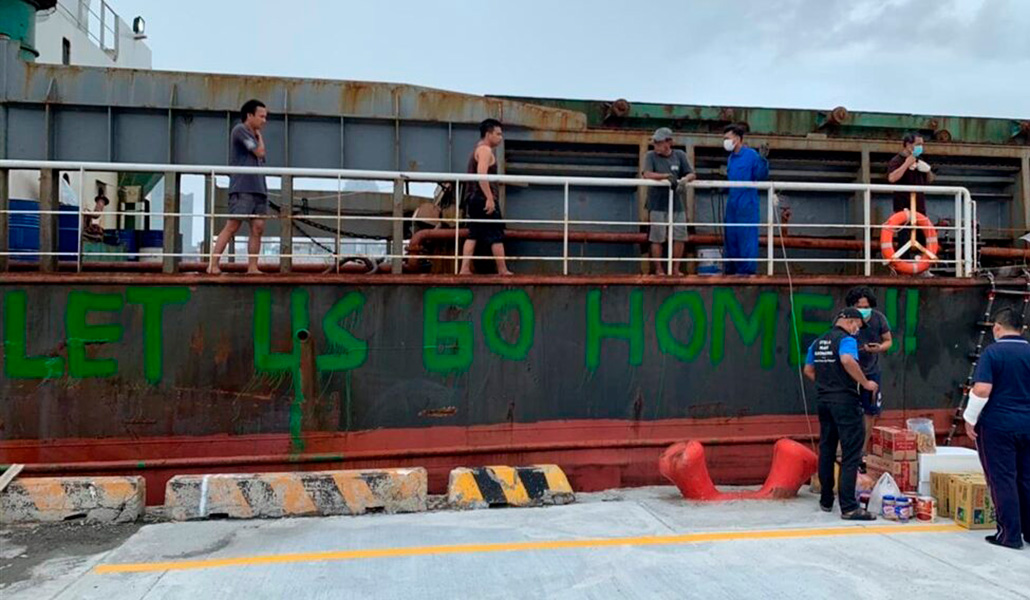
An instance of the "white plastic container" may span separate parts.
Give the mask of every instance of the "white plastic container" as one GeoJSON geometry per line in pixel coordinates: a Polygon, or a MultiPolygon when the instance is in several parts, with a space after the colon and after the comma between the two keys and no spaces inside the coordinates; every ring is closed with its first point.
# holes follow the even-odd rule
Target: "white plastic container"
{"type": "Polygon", "coordinates": [[[722,252],[720,248],[710,248],[700,248],[698,251],[699,262],[697,271],[698,275],[707,276],[711,276],[718,275],[722,273],[721,263],[722,259],[722,252]]]}
{"type": "Polygon", "coordinates": [[[919,484],[918,489],[919,495],[930,495],[930,472],[964,472],[983,473],[982,467],[976,450],[958,447],[938,446],[935,453],[930,454],[922,453],[918,455],[919,469],[919,484]]]}
{"type": "Polygon", "coordinates": [[[146,263],[158,263],[162,262],[162,258],[163,248],[159,247],[144,247],[139,249],[139,262],[146,263]]]}

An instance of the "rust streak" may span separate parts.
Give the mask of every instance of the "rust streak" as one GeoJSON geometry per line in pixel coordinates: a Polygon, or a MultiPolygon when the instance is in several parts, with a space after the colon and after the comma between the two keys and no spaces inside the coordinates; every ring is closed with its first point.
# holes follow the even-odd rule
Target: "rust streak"
{"type": "Polygon", "coordinates": [[[457,412],[457,407],[452,406],[436,409],[426,409],[419,412],[417,416],[429,418],[444,418],[454,416],[457,412]]]}

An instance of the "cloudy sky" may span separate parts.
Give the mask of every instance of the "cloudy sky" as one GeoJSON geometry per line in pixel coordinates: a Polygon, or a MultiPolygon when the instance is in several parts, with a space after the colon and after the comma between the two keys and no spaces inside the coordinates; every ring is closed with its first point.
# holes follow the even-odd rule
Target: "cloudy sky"
{"type": "Polygon", "coordinates": [[[402,82],[478,94],[502,94],[696,104],[820,108],[842,105],[855,110],[1027,118],[1030,107],[1030,0],[678,0],[664,3],[605,0],[522,0],[518,2],[451,0],[176,0],[107,0],[127,20],[138,14],[145,17],[156,69],[402,82]]]}

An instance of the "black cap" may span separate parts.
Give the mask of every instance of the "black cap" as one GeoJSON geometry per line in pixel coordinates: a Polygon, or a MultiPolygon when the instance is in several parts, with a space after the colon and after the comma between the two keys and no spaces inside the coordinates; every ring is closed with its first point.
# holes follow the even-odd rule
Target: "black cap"
{"type": "Polygon", "coordinates": [[[856,308],[852,307],[848,307],[840,311],[836,316],[835,321],[841,319],[863,319],[861,312],[856,308]]]}

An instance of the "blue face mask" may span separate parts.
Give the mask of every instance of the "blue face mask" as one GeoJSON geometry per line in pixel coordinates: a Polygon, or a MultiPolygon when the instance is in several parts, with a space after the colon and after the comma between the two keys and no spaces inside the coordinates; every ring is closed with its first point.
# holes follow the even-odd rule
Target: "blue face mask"
{"type": "Polygon", "coordinates": [[[924,149],[922,145],[918,145],[914,147],[913,152],[913,156],[917,157],[917,158],[921,156],[923,153],[924,149]]]}
{"type": "Polygon", "coordinates": [[[858,308],[858,310],[864,320],[868,320],[871,316],[872,312],[872,308],[858,308]]]}

